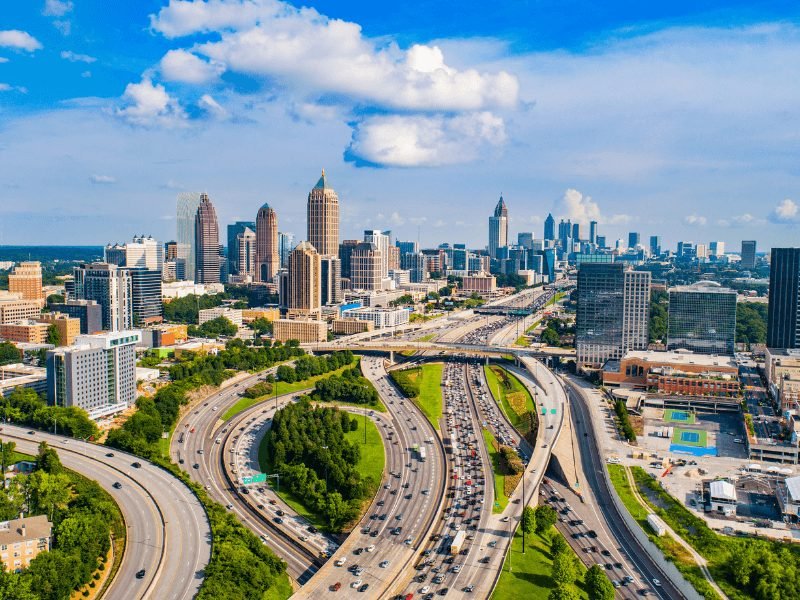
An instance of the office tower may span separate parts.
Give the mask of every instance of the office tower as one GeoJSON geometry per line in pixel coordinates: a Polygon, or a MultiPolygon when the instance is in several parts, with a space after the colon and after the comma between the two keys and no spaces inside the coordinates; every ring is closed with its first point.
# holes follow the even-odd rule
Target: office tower
{"type": "Polygon", "coordinates": [[[626,350],[646,349],[649,313],[650,273],[645,272],[627,271],[622,263],[584,263],[578,271],[578,300],[576,320],[576,347],[579,366],[588,365],[600,367],[609,359],[620,359],[626,350]]]}
{"type": "Polygon", "coordinates": [[[338,255],[341,263],[341,276],[344,278],[351,278],[351,258],[352,252],[361,242],[357,240],[343,240],[339,247],[339,251],[338,255]]]}
{"type": "Polygon", "coordinates": [[[280,248],[277,213],[266,203],[258,210],[255,230],[256,234],[255,273],[255,280],[261,282],[272,282],[281,265],[280,248]]]}
{"type": "Polygon", "coordinates": [[[419,244],[414,241],[396,241],[395,245],[400,251],[401,256],[404,254],[411,253],[411,254],[419,252],[419,244]]]}
{"type": "Polygon", "coordinates": [[[374,244],[380,253],[381,261],[381,277],[383,278],[388,277],[389,262],[388,251],[389,253],[390,239],[388,234],[379,230],[364,230],[364,242],[374,244]]]}
{"type": "Polygon", "coordinates": [[[401,255],[401,268],[409,271],[410,282],[415,283],[419,283],[424,281],[427,279],[428,275],[426,267],[427,263],[425,255],[419,252],[414,253],[405,253],[401,255]]]}
{"type": "Polygon", "coordinates": [[[103,316],[102,307],[96,301],[88,300],[68,299],[64,303],[51,305],[51,309],[56,313],[60,313],[79,320],[80,334],[94,334],[103,330],[103,316]]]}
{"type": "Polygon", "coordinates": [[[598,221],[590,221],[589,226],[589,242],[592,244],[596,244],[598,221]]]}
{"type": "Polygon", "coordinates": [[[606,236],[601,236],[599,234],[596,238],[596,243],[598,248],[603,249],[607,248],[606,240],[606,236]]]}
{"type": "Polygon", "coordinates": [[[321,270],[320,281],[321,279],[320,298],[322,305],[332,305],[337,304],[342,301],[341,280],[341,260],[337,257],[322,257],[320,266],[321,270]]]}
{"type": "Polygon", "coordinates": [[[544,225],[544,234],[543,236],[545,240],[556,240],[555,231],[555,221],[552,214],[548,214],[545,220],[544,225]]]}
{"type": "Polygon", "coordinates": [[[227,232],[228,270],[230,275],[239,275],[239,256],[238,251],[237,236],[245,231],[245,227],[256,232],[256,223],[247,221],[238,221],[227,225],[227,232]]]}
{"type": "Polygon", "coordinates": [[[558,229],[558,239],[562,248],[566,250],[570,244],[570,240],[572,233],[572,225],[570,221],[564,221],[563,219],[559,222],[558,229]]]}
{"type": "Polygon", "coordinates": [[[704,259],[709,256],[708,249],[706,245],[707,244],[697,243],[694,249],[694,256],[700,259],[704,259]]]}
{"type": "Polygon", "coordinates": [[[768,316],[767,339],[767,347],[771,348],[794,349],[800,347],[800,248],[772,248],[771,253],[768,316]]]}
{"type": "Polygon", "coordinates": [[[323,168],[321,177],[308,195],[307,212],[307,232],[308,241],[317,251],[321,256],[336,256],[338,252],[339,240],[339,202],[338,197],[334,190],[329,186],[323,168]]]}
{"type": "Polygon", "coordinates": [[[26,262],[22,262],[15,266],[13,272],[9,273],[8,280],[9,292],[13,294],[18,294],[24,300],[30,300],[38,302],[43,307],[45,300],[42,283],[42,276],[41,263],[36,261],[30,261],[26,262]]]}
{"type": "Polygon", "coordinates": [[[680,241],[677,245],[677,256],[684,258],[692,258],[696,256],[696,252],[695,247],[693,242],[684,241],[680,241]]]}
{"type": "MultiPolygon", "coordinates": [[[[450,257],[452,257],[450,263],[452,266],[451,268],[455,270],[462,271],[467,270],[468,266],[468,252],[464,244],[455,244],[451,251],[450,257]]],[[[502,250],[498,248],[498,257],[502,255],[502,250]]],[[[499,248],[507,248],[507,246],[503,246],[499,248]]]]}
{"type": "Polygon", "coordinates": [[[580,227],[579,223],[573,223],[572,226],[571,237],[574,242],[576,242],[580,240],[580,227]]]}
{"type": "Polygon", "coordinates": [[[757,245],[755,240],[743,240],[741,244],[741,259],[740,264],[743,269],[754,269],[756,264],[756,251],[757,245]]]}
{"type": "Polygon", "coordinates": [[[104,262],[116,265],[120,267],[125,267],[126,258],[126,254],[124,246],[117,243],[112,244],[107,244],[104,250],[104,257],[103,255],[104,262]]]}
{"type": "Polygon", "coordinates": [[[369,242],[361,242],[352,250],[350,258],[350,279],[352,289],[363,290],[378,290],[382,289],[383,274],[382,269],[383,260],[380,250],[376,244],[369,242]]]}
{"type": "Polygon", "coordinates": [[[635,249],[639,244],[640,246],[641,240],[640,233],[636,232],[629,232],[628,237],[628,242],[627,247],[630,249],[635,249]]]}
{"type": "Polygon", "coordinates": [[[321,311],[321,260],[320,255],[309,241],[303,241],[295,247],[289,255],[288,268],[288,290],[286,306],[291,316],[319,316],[321,311]]]}
{"type": "Polygon", "coordinates": [[[102,329],[108,331],[121,331],[131,329],[133,325],[132,284],[130,271],[112,264],[104,263],[90,263],[81,265],[74,269],[74,289],[75,299],[82,300],[93,300],[99,304],[102,310],[102,329]]]}
{"type": "Polygon", "coordinates": [[[134,236],[132,241],[122,244],[107,245],[104,250],[104,258],[106,263],[113,264],[122,267],[147,269],[162,272],[164,260],[164,246],[150,236],[134,236]]]}
{"type": "Polygon", "coordinates": [[[400,270],[400,249],[394,245],[390,245],[388,249],[388,270],[400,270]]]}
{"type": "Polygon", "coordinates": [[[652,256],[661,256],[661,236],[650,236],[650,240],[649,244],[650,252],[652,256]]]}
{"type": "Polygon", "coordinates": [[[294,239],[294,234],[292,233],[278,232],[278,239],[280,262],[280,268],[286,268],[288,264],[289,255],[295,246],[294,239]]]}
{"type": "Polygon", "coordinates": [[[711,241],[708,247],[710,256],[719,257],[724,256],[725,252],[725,241],[711,241]]]}
{"type": "Polygon", "coordinates": [[[702,281],[691,285],[669,288],[669,301],[667,346],[669,350],[684,349],[699,353],[733,355],[735,347],[737,294],[734,290],[721,287],[716,282],[702,281]]]}
{"type": "Polygon", "coordinates": [[[494,210],[493,216],[489,217],[489,237],[488,250],[490,258],[496,258],[498,249],[508,245],[508,212],[502,196],[501,196],[494,210]]]}
{"type": "Polygon", "coordinates": [[[168,241],[164,245],[165,260],[173,260],[179,257],[178,249],[179,245],[176,241],[168,241]]]}
{"type": "Polygon", "coordinates": [[[201,193],[187,192],[178,194],[177,199],[177,215],[176,228],[177,258],[185,260],[185,271],[187,277],[194,277],[196,270],[196,235],[195,231],[197,211],[201,201],[201,193]]]}
{"type": "Polygon", "coordinates": [[[202,193],[200,203],[195,218],[195,283],[221,283],[219,232],[217,218],[214,207],[207,194],[202,193]]]}
{"type": "Polygon", "coordinates": [[[163,321],[162,286],[162,272],[154,270],[134,268],[125,270],[129,271],[131,283],[131,300],[133,327],[141,327],[163,321]]]}
{"type": "Polygon", "coordinates": [[[255,279],[256,271],[256,232],[249,227],[245,226],[237,233],[232,242],[232,246],[228,247],[228,258],[227,262],[230,266],[231,260],[231,255],[235,255],[235,262],[229,272],[239,282],[251,281],[255,279]]]}
{"type": "Polygon", "coordinates": [[[48,403],[53,406],[76,407],[83,409],[94,419],[125,410],[136,401],[136,360],[135,347],[141,336],[139,331],[127,330],[97,335],[82,335],[77,337],[74,345],[49,351],[46,358],[48,403]]]}
{"type": "Polygon", "coordinates": [[[533,247],[534,234],[531,232],[518,232],[518,245],[522,246],[528,249],[532,249],[533,247]]]}

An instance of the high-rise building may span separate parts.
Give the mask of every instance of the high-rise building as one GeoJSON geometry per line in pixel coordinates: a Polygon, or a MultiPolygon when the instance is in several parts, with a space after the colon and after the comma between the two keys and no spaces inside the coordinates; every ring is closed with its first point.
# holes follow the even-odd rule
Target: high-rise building
{"type": "Polygon", "coordinates": [[[419,246],[418,242],[414,241],[396,241],[395,246],[400,250],[400,254],[415,253],[419,252],[419,246]]]}
{"type": "Polygon", "coordinates": [[[388,270],[400,270],[400,250],[397,246],[391,245],[388,248],[388,270]]]}
{"type": "Polygon", "coordinates": [[[518,245],[528,249],[532,249],[533,247],[534,234],[531,232],[518,232],[518,245]]]}
{"type": "Polygon", "coordinates": [[[494,210],[493,214],[489,219],[489,234],[488,253],[491,258],[496,258],[498,249],[508,245],[508,211],[502,196],[501,196],[494,210]]]}
{"type": "Polygon", "coordinates": [[[123,266],[130,268],[138,268],[161,272],[163,267],[164,257],[164,247],[156,240],[150,236],[142,236],[133,236],[132,241],[128,242],[123,246],[125,255],[125,262],[123,266]]]}
{"type": "Polygon", "coordinates": [[[579,366],[587,365],[598,367],[610,359],[619,359],[628,350],[646,349],[648,334],[650,276],[649,272],[626,271],[623,263],[583,263],[578,272],[578,299],[576,321],[576,347],[579,366]]]}
{"type": "Polygon", "coordinates": [[[756,264],[756,254],[757,244],[755,240],[743,240],[741,244],[741,257],[740,266],[744,269],[754,269],[756,264]]]}
{"type": "Polygon", "coordinates": [[[200,203],[195,218],[195,283],[221,283],[219,230],[217,218],[215,209],[207,194],[203,193],[200,199],[200,203]]]}
{"type": "Polygon", "coordinates": [[[286,306],[290,316],[319,316],[321,309],[321,262],[320,255],[309,241],[303,241],[294,248],[289,256],[287,296],[286,306]]]}
{"type": "Polygon", "coordinates": [[[136,359],[135,348],[141,337],[141,332],[132,330],[109,333],[78,336],[74,345],[49,351],[46,357],[48,401],[50,405],[67,407],[74,406],[85,410],[91,418],[97,418],[123,411],[136,401],[136,359]]]}
{"type": "Polygon", "coordinates": [[[259,209],[256,220],[256,281],[263,282],[272,282],[281,264],[277,213],[266,203],[259,209]]]}
{"type": "Polygon", "coordinates": [[[382,282],[384,278],[382,271],[383,259],[380,250],[376,244],[369,242],[361,242],[352,250],[350,258],[350,279],[352,289],[363,290],[378,290],[382,289],[382,282]]]}
{"type": "Polygon", "coordinates": [[[389,258],[390,236],[385,232],[378,230],[364,230],[364,242],[374,244],[380,252],[381,262],[381,278],[385,278],[388,277],[389,264],[389,258]]]}
{"type": "Polygon", "coordinates": [[[343,240],[339,247],[339,251],[338,255],[340,260],[341,272],[341,277],[350,279],[351,275],[351,258],[352,252],[361,242],[357,240],[343,240]]]}
{"type": "Polygon", "coordinates": [[[245,231],[245,227],[256,232],[256,226],[255,222],[243,221],[238,221],[227,225],[227,232],[228,270],[230,275],[239,275],[239,256],[238,251],[237,236],[245,231]]]}
{"type": "Polygon", "coordinates": [[[684,349],[703,354],[722,354],[733,355],[735,348],[736,318],[737,296],[736,292],[711,281],[701,281],[692,285],[674,287],[668,290],[669,300],[667,350],[684,349]]]}
{"type": "Polygon", "coordinates": [[[800,248],[772,248],[771,253],[767,337],[767,348],[795,349],[800,347],[800,248]]]}
{"type": "Polygon", "coordinates": [[[580,240],[580,227],[579,223],[573,223],[572,226],[571,237],[574,243],[580,240]]]}
{"type": "Polygon", "coordinates": [[[708,247],[710,256],[719,257],[724,256],[725,252],[725,241],[710,241],[708,247]]]}
{"type": "Polygon", "coordinates": [[[552,215],[553,214],[548,214],[545,220],[544,225],[544,234],[543,236],[545,240],[556,240],[555,231],[555,220],[552,215]]]}
{"type": "Polygon", "coordinates": [[[133,326],[140,327],[161,322],[163,318],[162,289],[162,275],[160,271],[139,268],[125,269],[130,272],[131,284],[131,299],[133,326]]]}
{"type": "Polygon", "coordinates": [[[308,195],[307,212],[307,232],[308,241],[317,251],[321,256],[337,256],[339,247],[339,202],[338,197],[334,190],[329,186],[323,169],[321,177],[308,195]]]}
{"type": "Polygon", "coordinates": [[[43,306],[45,299],[43,291],[41,263],[37,261],[22,262],[15,266],[13,272],[9,273],[8,278],[9,292],[13,294],[18,294],[24,300],[30,300],[38,302],[43,306]]]}
{"type": "Polygon", "coordinates": [[[677,245],[677,256],[680,258],[693,258],[697,256],[696,248],[693,242],[685,241],[680,241],[677,245]]]}
{"type": "Polygon", "coordinates": [[[177,200],[177,215],[176,226],[177,258],[185,260],[185,269],[186,277],[194,277],[196,270],[196,235],[195,231],[197,211],[201,201],[201,194],[193,192],[178,193],[177,200]]]}
{"type": "Polygon", "coordinates": [[[82,300],[93,300],[100,305],[102,312],[102,329],[108,331],[121,331],[131,329],[133,325],[133,294],[130,270],[107,263],[87,263],[74,269],[74,289],[75,299],[82,300]]]}
{"type": "Polygon", "coordinates": [[[322,305],[333,305],[342,302],[341,279],[341,260],[337,257],[326,256],[321,258],[321,277],[320,275],[321,285],[320,292],[322,305]]]}
{"type": "Polygon", "coordinates": [[[295,246],[294,240],[295,240],[293,233],[283,232],[278,232],[278,239],[280,262],[280,267],[285,269],[288,265],[289,255],[295,246]]]}
{"type": "Polygon", "coordinates": [[[80,334],[94,334],[103,331],[103,314],[102,307],[94,300],[67,299],[64,303],[51,305],[51,309],[55,312],[64,314],[79,320],[80,334]]]}
{"type": "Polygon", "coordinates": [[[607,236],[602,236],[598,235],[596,238],[596,244],[598,248],[603,249],[607,248],[606,237],[607,236]]]}
{"type": "Polygon", "coordinates": [[[428,275],[426,267],[427,263],[425,255],[419,252],[414,253],[405,253],[401,255],[401,268],[409,271],[409,278],[411,283],[419,283],[425,281],[428,275]]]}
{"type": "Polygon", "coordinates": [[[650,236],[649,246],[650,248],[650,254],[653,256],[661,256],[661,237],[653,235],[654,236],[650,236]]]}
{"type": "Polygon", "coordinates": [[[245,227],[242,231],[237,234],[235,240],[234,245],[236,249],[235,253],[237,258],[236,271],[237,277],[242,281],[248,277],[251,281],[256,279],[256,275],[257,233],[249,227],[245,227]]]}
{"type": "Polygon", "coordinates": [[[634,249],[641,244],[641,238],[640,233],[636,232],[629,232],[628,237],[628,248],[634,249]]]}
{"type": "Polygon", "coordinates": [[[597,235],[598,221],[590,221],[589,226],[589,242],[592,244],[596,244],[597,239],[597,235]]]}

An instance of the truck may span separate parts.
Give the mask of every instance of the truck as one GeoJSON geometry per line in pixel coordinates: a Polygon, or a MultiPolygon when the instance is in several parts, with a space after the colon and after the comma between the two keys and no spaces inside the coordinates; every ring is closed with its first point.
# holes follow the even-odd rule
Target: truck
{"type": "Polygon", "coordinates": [[[666,530],[665,526],[661,520],[653,513],[649,513],[647,516],[647,520],[648,524],[659,537],[666,535],[666,530]]]}
{"type": "Polygon", "coordinates": [[[456,533],[450,544],[450,554],[455,555],[459,554],[462,548],[466,535],[465,531],[461,530],[456,533]]]}
{"type": "Polygon", "coordinates": [[[426,448],[424,447],[420,447],[418,451],[419,457],[420,462],[425,462],[426,458],[426,448]]]}

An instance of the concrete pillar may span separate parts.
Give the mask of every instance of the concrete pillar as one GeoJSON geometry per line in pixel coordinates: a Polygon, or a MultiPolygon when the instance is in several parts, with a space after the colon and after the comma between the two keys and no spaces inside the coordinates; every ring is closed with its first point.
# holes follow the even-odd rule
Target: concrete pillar
{"type": "Polygon", "coordinates": [[[389,354],[389,363],[390,365],[394,365],[394,351],[390,351],[389,354]]]}

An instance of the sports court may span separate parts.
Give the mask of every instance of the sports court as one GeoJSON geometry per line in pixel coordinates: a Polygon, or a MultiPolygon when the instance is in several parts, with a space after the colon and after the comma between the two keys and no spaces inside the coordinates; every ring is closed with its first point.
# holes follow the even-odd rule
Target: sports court
{"type": "Polygon", "coordinates": [[[665,409],[664,421],[685,424],[695,424],[696,420],[696,417],[694,413],[686,411],[671,409],[665,409]]]}
{"type": "Polygon", "coordinates": [[[707,447],[708,434],[705,430],[695,429],[686,429],[675,426],[670,446],[670,451],[674,452],[691,454],[697,456],[717,456],[717,451],[716,447],[707,447]]]}

